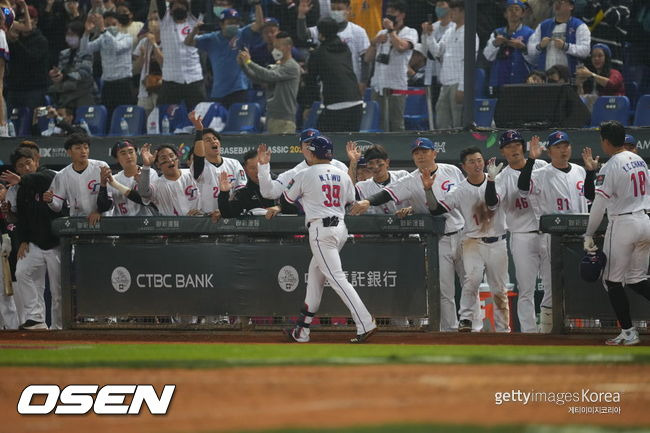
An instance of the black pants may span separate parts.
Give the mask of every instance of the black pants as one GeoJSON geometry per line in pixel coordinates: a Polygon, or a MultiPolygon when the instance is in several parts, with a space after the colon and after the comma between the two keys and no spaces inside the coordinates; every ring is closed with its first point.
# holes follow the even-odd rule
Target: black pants
{"type": "Polygon", "coordinates": [[[206,101],[204,85],[203,79],[198,81],[186,84],[182,84],[168,81],[163,81],[158,100],[158,105],[175,104],[179,104],[184,101],[189,112],[199,103],[206,101]]]}
{"type": "Polygon", "coordinates": [[[120,105],[134,105],[136,102],[133,89],[131,77],[110,81],[105,81],[102,88],[101,97],[102,104],[107,108],[109,123],[114,108],[120,105]]]}
{"type": "Polygon", "coordinates": [[[328,110],[326,107],[321,113],[318,120],[318,129],[323,132],[358,132],[360,128],[363,111],[363,107],[361,104],[356,106],[340,110],[328,110]]]}
{"type": "Polygon", "coordinates": [[[213,98],[213,102],[218,102],[226,108],[229,109],[232,104],[237,103],[243,103],[247,102],[246,100],[247,94],[246,90],[239,90],[241,91],[236,91],[225,96],[221,98],[213,98]]]}

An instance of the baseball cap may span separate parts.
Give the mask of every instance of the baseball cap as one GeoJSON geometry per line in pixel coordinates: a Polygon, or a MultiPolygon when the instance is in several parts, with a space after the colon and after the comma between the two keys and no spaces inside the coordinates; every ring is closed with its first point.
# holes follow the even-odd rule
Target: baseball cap
{"type": "Polygon", "coordinates": [[[364,156],[360,157],[357,163],[357,167],[363,167],[367,166],[367,161],[364,156]]]}
{"type": "Polygon", "coordinates": [[[314,128],[310,128],[303,130],[300,134],[299,140],[299,144],[310,141],[316,137],[320,136],[321,134],[319,130],[314,128]]]}
{"type": "Polygon", "coordinates": [[[508,130],[503,133],[500,137],[499,142],[499,148],[502,148],[508,144],[514,142],[518,141],[525,142],[525,141],[522,136],[518,131],[514,130],[508,130]]]}
{"type": "Polygon", "coordinates": [[[240,15],[238,11],[237,10],[232,8],[229,8],[222,11],[219,17],[220,20],[231,19],[240,19],[240,15]]]}
{"type": "Polygon", "coordinates": [[[435,147],[433,143],[430,139],[422,137],[421,137],[419,138],[418,138],[412,143],[411,148],[411,152],[419,148],[435,150],[435,147]]]}
{"type": "Polygon", "coordinates": [[[314,153],[318,158],[332,160],[334,151],[332,141],[326,136],[321,135],[316,137],[315,137],[309,141],[308,149],[314,153]]]}
{"type": "Polygon", "coordinates": [[[625,137],[624,144],[629,145],[636,147],[637,143],[637,141],[635,137],[629,134],[626,134],[625,137]]]}
{"type": "Polygon", "coordinates": [[[570,143],[569,136],[565,132],[561,131],[555,131],[549,135],[547,139],[548,142],[547,147],[549,147],[555,145],[559,143],[564,142],[570,143]]]}
{"type": "Polygon", "coordinates": [[[586,253],[581,260],[579,267],[580,275],[582,279],[588,282],[596,282],[600,276],[607,262],[607,256],[600,250],[594,253],[586,253]]]}
{"type": "Polygon", "coordinates": [[[263,23],[263,27],[272,27],[270,26],[280,27],[279,21],[275,18],[271,17],[266,17],[268,18],[265,18],[263,23]]]}
{"type": "Polygon", "coordinates": [[[113,158],[116,158],[119,151],[120,150],[127,147],[133,147],[135,150],[135,145],[129,141],[127,140],[121,140],[117,142],[112,146],[110,153],[113,158]]]}
{"type": "Polygon", "coordinates": [[[519,6],[523,9],[524,9],[528,6],[527,5],[524,1],[518,0],[507,0],[506,6],[515,5],[519,6]]]}

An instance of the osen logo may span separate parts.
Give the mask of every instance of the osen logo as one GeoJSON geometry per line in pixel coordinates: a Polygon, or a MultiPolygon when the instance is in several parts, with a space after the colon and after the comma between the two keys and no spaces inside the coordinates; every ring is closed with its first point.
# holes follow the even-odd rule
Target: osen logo
{"type": "Polygon", "coordinates": [[[131,276],[129,272],[125,267],[119,266],[114,269],[111,276],[111,282],[113,287],[117,292],[122,293],[126,292],[130,288],[131,284],[131,276]]]}
{"type": "Polygon", "coordinates": [[[280,269],[278,276],[278,283],[281,289],[287,292],[293,292],[297,288],[299,281],[299,276],[297,270],[293,266],[287,265],[280,269]]]}

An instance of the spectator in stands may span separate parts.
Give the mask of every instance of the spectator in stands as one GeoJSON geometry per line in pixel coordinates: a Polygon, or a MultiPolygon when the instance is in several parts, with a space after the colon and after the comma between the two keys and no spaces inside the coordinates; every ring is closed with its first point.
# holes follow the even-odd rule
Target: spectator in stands
{"type": "Polygon", "coordinates": [[[220,19],[221,13],[227,9],[237,9],[235,2],[232,0],[208,0],[212,7],[206,12],[204,21],[207,23],[214,24],[216,30],[220,28],[220,19]]]}
{"type": "MultiPolygon", "coordinates": [[[[187,0],[172,0],[160,23],[161,50],[169,60],[162,65],[162,85],[159,96],[158,104],[180,104],[183,100],[190,111],[197,103],[205,101],[205,92],[203,80],[203,75],[197,48],[184,44],[185,37],[198,23],[197,19],[189,13],[190,6],[187,0]]],[[[153,14],[159,15],[156,0],[151,0],[149,12],[151,20],[153,14]]]]}
{"type": "Polygon", "coordinates": [[[526,83],[529,84],[543,84],[547,82],[547,79],[545,71],[533,70],[529,75],[527,78],[526,83]]]}
{"type": "Polygon", "coordinates": [[[574,74],[578,63],[589,55],[591,39],[590,31],[586,24],[579,19],[572,16],[572,12],[575,6],[575,0],[554,0],[554,18],[549,18],[538,25],[535,31],[528,41],[528,54],[533,56],[537,69],[546,70],[555,65],[566,65],[569,69],[570,75],[574,74]]]}
{"type": "MultiPolygon", "coordinates": [[[[363,73],[363,56],[370,44],[366,31],[360,26],[349,21],[351,11],[350,6],[350,0],[331,0],[331,16],[338,25],[338,36],[341,41],[348,45],[352,56],[352,61],[353,69],[358,81],[361,92],[364,93],[366,86],[366,78],[363,73]]],[[[306,42],[319,45],[318,30],[316,26],[307,28],[306,23],[306,16],[311,8],[311,4],[310,0],[301,0],[299,5],[297,29],[298,36],[306,42]]]]}
{"type": "Polygon", "coordinates": [[[295,119],[297,107],[297,97],[301,74],[300,65],[292,58],[293,41],[287,32],[281,32],[275,37],[273,54],[277,63],[268,68],[258,65],[251,60],[249,52],[246,48],[239,53],[238,60],[242,69],[247,76],[256,82],[267,85],[267,129],[269,133],[295,133],[296,128],[295,119]]]}
{"type": "Polygon", "coordinates": [[[85,25],[85,32],[80,42],[80,51],[89,53],[100,52],[102,67],[102,78],[103,84],[101,94],[101,103],[107,107],[109,117],[116,106],[124,104],[129,105],[134,103],[132,84],[132,35],[119,32],[117,14],[113,12],[105,12],[103,16],[92,15],[87,18],[85,25]],[[100,34],[96,39],[90,41],[90,32],[96,28],[100,34]]]}
{"type": "Polygon", "coordinates": [[[120,32],[131,35],[133,42],[133,46],[137,45],[138,41],[138,35],[144,26],[143,22],[133,20],[133,14],[131,10],[129,2],[124,1],[118,5],[116,9],[117,15],[117,19],[119,23],[118,27],[120,32]]]}
{"type": "Polygon", "coordinates": [[[159,93],[162,86],[162,75],[163,55],[160,44],[160,21],[155,13],[147,24],[148,31],[138,44],[133,53],[133,68],[135,73],[140,73],[138,97],[138,105],[144,108],[148,114],[156,107],[159,93]]]}
{"type": "Polygon", "coordinates": [[[261,4],[256,4],[256,22],[241,28],[241,18],[236,9],[227,9],[220,15],[221,30],[197,36],[200,30],[198,25],[189,33],[185,40],[185,44],[196,47],[207,52],[213,75],[211,99],[228,108],[234,103],[241,103],[246,102],[246,91],[250,86],[250,82],[238,64],[237,60],[238,52],[259,42],[259,33],[263,24],[263,14],[261,4]]]}
{"type": "Polygon", "coordinates": [[[568,67],[564,65],[554,65],[546,71],[547,83],[564,84],[568,84],[570,81],[570,76],[568,67]]]}
{"type": "Polygon", "coordinates": [[[88,11],[88,15],[92,14],[96,14],[103,15],[104,12],[111,11],[115,11],[116,9],[115,5],[112,1],[108,0],[90,0],[90,8],[88,11]]]}
{"type": "Polygon", "coordinates": [[[91,54],[80,50],[80,41],[84,32],[84,23],[76,20],[69,23],[66,30],[66,42],[69,48],[62,51],[59,56],[58,66],[54,66],[49,72],[49,76],[52,83],[47,92],[53,99],[54,105],[74,109],[80,106],[95,104],[97,91],[92,72],[93,59],[91,54]]]}
{"type": "Polygon", "coordinates": [[[0,13],[0,137],[8,137],[9,135],[6,107],[4,96],[4,80],[10,55],[9,47],[7,42],[6,33],[11,25],[6,19],[4,13],[0,13]]]}
{"type": "Polygon", "coordinates": [[[40,14],[40,28],[49,43],[49,66],[57,64],[59,53],[62,50],[67,48],[65,40],[65,34],[68,23],[74,20],[79,20],[83,22],[83,18],[80,12],[78,1],[74,0],[54,1],[56,0],[45,0],[45,7],[40,14]]]}
{"type": "MultiPolygon", "coordinates": [[[[464,92],[464,49],[465,17],[463,0],[451,0],[450,5],[451,20],[455,23],[455,27],[448,30],[438,43],[431,34],[424,40],[433,56],[442,58],[442,64],[439,77],[442,85],[440,95],[436,104],[436,129],[445,129],[461,127],[463,123],[462,119],[464,92]]],[[[476,35],[476,50],[478,51],[479,40],[476,35]]]]}
{"type": "MultiPolygon", "coordinates": [[[[266,9],[268,16],[274,17],[279,21],[281,29],[289,33],[292,38],[295,42],[297,46],[302,48],[306,46],[298,37],[297,30],[297,20],[298,8],[300,0],[272,0],[267,2],[266,9]]],[[[312,0],[312,6],[306,17],[306,26],[312,26],[316,25],[320,17],[320,5],[318,1],[312,0]]]]}
{"type": "Polygon", "coordinates": [[[631,15],[630,15],[633,4],[633,0],[602,0],[587,2],[582,15],[576,15],[582,17],[583,21],[590,27],[592,42],[605,44],[611,49],[611,64],[617,69],[622,70],[623,62],[623,48],[625,44],[627,35],[632,29],[629,23],[631,15]]]}
{"type": "Polygon", "coordinates": [[[598,96],[625,96],[624,80],[620,72],[613,68],[610,48],[606,44],[594,44],[592,48],[589,65],[580,67],[576,71],[577,83],[583,94],[587,94],[592,93],[598,96]]]}
{"type": "Polygon", "coordinates": [[[54,108],[50,105],[47,109],[47,118],[52,119],[53,123],[48,121],[48,128],[41,132],[38,127],[38,110],[34,111],[32,135],[51,136],[66,136],[75,133],[88,133],[78,125],[74,125],[74,113],[73,109],[65,107],[54,108]]]}
{"type": "Polygon", "coordinates": [[[445,0],[443,1],[437,1],[435,5],[435,14],[438,20],[434,23],[426,22],[422,23],[422,27],[421,42],[426,54],[427,60],[427,67],[425,75],[425,85],[431,85],[432,103],[436,103],[440,92],[441,84],[439,78],[441,67],[441,63],[440,58],[435,57],[429,52],[426,40],[429,37],[433,37],[439,43],[447,29],[455,29],[455,24],[451,19],[451,15],[449,9],[449,1],[445,0]]]}
{"type": "Polygon", "coordinates": [[[483,52],[487,60],[493,63],[490,76],[490,86],[499,87],[505,84],[519,84],[524,82],[529,74],[532,57],[528,56],[527,42],[533,32],[531,28],[522,24],[522,20],[526,6],[521,0],[508,0],[505,15],[508,22],[507,26],[496,29],[491,35],[489,40],[485,47],[483,52]]]}
{"type": "Polygon", "coordinates": [[[374,74],[371,81],[373,99],[379,102],[382,109],[382,125],[388,131],[404,131],[404,113],[406,94],[402,92],[407,90],[407,73],[408,63],[415,45],[418,41],[417,31],[404,25],[406,7],[403,0],[393,0],[387,4],[386,16],[383,20],[383,29],[375,37],[365,55],[365,62],[374,62],[374,74]]]}
{"type": "MultiPolygon", "coordinates": [[[[261,66],[265,67],[277,63],[272,54],[274,47],[274,42],[276,35],[280,32],[278,19],[270,17],[266,17],[261,32],[262,42],[250,49],[250,53],[252,61],[261,66]]],[[[298,62],[304,62],[304,57],[298,49],[294,46],[292,49],[292,57],[298,62]]]]}
{"type": "Polygon", "coordinates": [[[421,43],[417,43],[414,48],[407,70],[408,82],[408,87],[423,87],[425,84],[425,75],[426,73],[425,68],[427,60],[426,55],[426,50],[421,43]]]}
{"type": "MultiPolygon", "coordinates": [[[[281,211],[281,209],[276,200],[263,198],[260,190],[258,172],[258,160],[257,149],[252,149],[245,153],[243,157],[243,164],[248,180],[246,186],[235,191],[231,200],[231,183],[226,172],[221,172],[220,177],[220,184],[218,201],[219,205],[219,209],[223,218],[233,218],[249,211],[256,215],[264,215],[268,220],[281,211]]],[[[277,177],[272,172],[271,174],[273,180],[277,177]]]]}
{"type": "Polygon", "coordinates": [[[382,30],[383,4],[383,0],[351,0],[350,9],[350,21],[360,26],[365,29],[368,35],[375,35],[382,30]]]}
{"type": "Polygon", "coordinates": [[[523,23],[529,27],[534,29],[543,21],[553,16],[553,6],[554,0],[529,0],[526,2],[527,10],[523,19],[523,23]]]}
{"type": "Polygon", "coordinates": [[[31,109],[44,105],[44,98],[48,84],[47,80],[49,67],[48,60],[48,42],[40,31],[36,28],[38,21],[38,12],[33,6],[29,6],[26,13],[18,20],[24,23],[26,30],[18,30],[18,26],[14,26],[8,33],[11,56],[11,65],[7,79],[7,103],[9,107],[27,107],[31,109]],[[31,17],[31,23],[25,23],[27,17],[31,17]]]}
{"type": "Polygon", "coordinates": [[[324,18],[317,23],[321,44],[309,57],[305,82],[307,92],[311,101],[321,99],[325,107],[319,116],[318,127],[322,132],[341,131],[359,131],[362,116],[363,102],[356,76],[353,69],[350,48],[338,37],[339,25],[333,18],[324,18]],[[322,98],[319,97],[320,84],[322,84],[322,98]]]}

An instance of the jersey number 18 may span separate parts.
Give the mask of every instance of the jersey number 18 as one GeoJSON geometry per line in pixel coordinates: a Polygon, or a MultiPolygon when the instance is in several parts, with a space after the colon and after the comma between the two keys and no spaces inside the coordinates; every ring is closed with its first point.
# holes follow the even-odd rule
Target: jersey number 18
{"type": "Polygon", "coordinates": [[[646,195],[646,173],[643,171],[639,171],[639,172],[631,174],[631,180],[633,184],[634,194],[635,197],[642,196],[646,195]]]}

